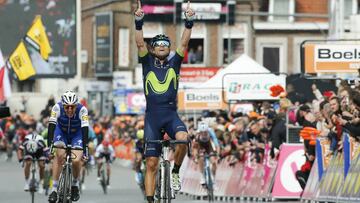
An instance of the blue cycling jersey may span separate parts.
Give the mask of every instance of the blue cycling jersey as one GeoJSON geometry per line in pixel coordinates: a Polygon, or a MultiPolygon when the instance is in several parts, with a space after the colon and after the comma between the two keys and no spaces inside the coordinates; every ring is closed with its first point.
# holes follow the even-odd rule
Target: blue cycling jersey
{"type": "Polygon", "coordinates": [[[65,112],[64,108],[61,101],[53,106],[49,120],[49,123],[53,123],[57,125],[54,134],[54,143],[59,142],[63,142],[66,144],[70,143],[74,146],[82,147],[82,139],[81,128],[89,126],[88,117],[88,113],[87,108],[80,104],[77,104],[74,115],[72,117],[68,117],[65,112]]]}
{"type": "Polygon", "coordinates": [[[176,109],[178,85],[181,64],[183,57],[179,49],[175,52],[171,52],[162,65],[152,54],[148,53],[141,57],[141,61],[143,68],[143,83],[144,91],[146,99],[147,106],[146,110],[149,111],[157,109],[170,108],[176,109]]]}

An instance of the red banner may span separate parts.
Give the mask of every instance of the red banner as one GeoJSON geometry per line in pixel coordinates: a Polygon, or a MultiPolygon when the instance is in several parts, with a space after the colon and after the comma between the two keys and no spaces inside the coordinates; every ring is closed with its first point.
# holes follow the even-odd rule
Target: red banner
{"type": "Polygon", "coordinates": [[[215,75],[221,69],[218,67],[182,67],[180,73],[180,82],[183,83],[201,83],[206,81],[215,75]]]}

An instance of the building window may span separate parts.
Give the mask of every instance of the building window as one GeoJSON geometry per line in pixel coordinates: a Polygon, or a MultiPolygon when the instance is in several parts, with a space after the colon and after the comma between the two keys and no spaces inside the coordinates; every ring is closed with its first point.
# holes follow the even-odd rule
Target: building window
{"type": "Polygon", "coordinates": [[[27,80],[21,81],[17,81],[13,80],[11,84],[13,85],[14,92],[35,92],[35,80],[31,79],[27,80]]]}
{"type": "Polygon", "coordinates": [[[349,18],[351,15],[359,13],[358,12],[358,7],[357,3],[358,4],[357,0],[344,0],[344,14],[345,18],[349,18]]]}
{"type": "Polygon", "coordinates": [[[280,48],[278,47],[263,47],[263,66],[270,70],[270,72],[276,72],[274,73],[280,72],[280,48]]]}
{"type": "MultiPolygon", "coordinates": [[[[231,61],[235,60],[237,58],[243,54],[244,52],[244,39],[232,39],[230,40],[231,44],[231,61]]],[[[223,63],[225,64],[229,64],[228,51],[228,39],[224,39],[223,42],[223,48],[224,52],[223,57],[223,63]]]]}
{"type": "Polygon", "coordinates": [[[279,73],[283,73],[288,71],[287,65],[289,60],[292,61],[288,59],[287,46],[287,39],[282,37],[272,38],[258,37],[256,40],[256,60],[262,65],[270,71],[272,72],[279,73]]]}
{"type": "Polygon", "coordinates": [[[183,63],[186,64],[203,64],[204,62],[204,39],[200,38],[191,38],[188,44],[188,49],[184,54],[184,58],[183,63]]]}
{"type": "MultiPolygon", "coordinates": [[[[295,10],[295,1],[293,0],[270,0],[269,7],[269,13],[272,14],[279,14],[290,15],[294,14],[295,10]]],[[[283,21],[288,22],[292,22],[294,21],[294,17],[292,16],[274,16],[270,15],[268,19],[268,21],[272,22],[277,21],[275,22],[283,21]]]]}

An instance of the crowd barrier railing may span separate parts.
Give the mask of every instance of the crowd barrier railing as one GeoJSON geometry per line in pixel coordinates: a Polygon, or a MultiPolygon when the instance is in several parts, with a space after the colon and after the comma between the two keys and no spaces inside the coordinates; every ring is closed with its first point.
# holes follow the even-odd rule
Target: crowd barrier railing
{"type": "MultiPolygon", "coordinates": [[[[233,166],[230,166],[229,160],[225,158],[218,164],[217,173],[215,177],[215,181],[217,189],[213,194],[217,197],[224,197],[258,199],[264,199],[268,200],[274,198],[278,199],[285,198],[295,199],[300,197],[301,189],[295,177],[295,171],[300,169],[305,160],[304,156],[303,147],[301,144],[283,144],[280,150],[280,155],[278,161],[270,158],[270,148],[266,146],[265,151],[265,155],[262,163],[256,163],[255,159],[253,159],[250,152],[246,153],[244,162],[239,162],[233,166]]],[[[184,159],[180,176],[182,177],[182,192],[190,195],[199,196],[206,196],[206,191],[199,183],[201,174],[196,164],[192,159],[186,158],[184,159]]]]}
{"type": "Polygon", "coordinates": [[[324,138],[320,138],[317,140],[316,159],[311,171],[310,176],[302,196],[302,200],[309,200],[319,202],[344,202],[348,203],[353,202],[360,202],[360,150],[359,143],[345,132],[343,135],[342,151],[329,156],[329,147],[330,143],[324,138]]]}

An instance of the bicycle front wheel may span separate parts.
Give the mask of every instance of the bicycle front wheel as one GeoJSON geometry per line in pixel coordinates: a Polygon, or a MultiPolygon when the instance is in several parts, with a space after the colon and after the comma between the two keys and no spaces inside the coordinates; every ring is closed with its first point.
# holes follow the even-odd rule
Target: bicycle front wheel
{"type": "Polygon", "coordinates": [[[104,194],[107,194],[107,189],[106,176],[104,168],[104,166],[101,167],[103,167],[101,171],[101,183],[103,190],[104,194]]]}
{"type": "Polygon", "coordinates": [[[71,174],[70,170],[71,170],[69,166],[66,166],[63,171],[61,175],[60,182],[60,194],[59,192],[60,201],[58,202],[67,203],[71,203],[71,174]]]}
{"type": "Polygon", "coordinates": [[[170,169],[170,163],[169,161],[165,161],[164,163],[165,173],[165,178],[164,176],[165,182],[165,194],[164,203],[171,203],[172,197],[172,193],[171,184],[170,180],[171,180],[170,174],[171,176],[170,169]]]}
{"type": "Polygon", "coordinates": [[[213,186],[213,181],[212,179],[210,167],[206,167],[205,171],[206,175],[205,178],[206,176],[206,183],[207,187],[208,197],[209,202],[210,202],[214,201],[213,186]]]}

